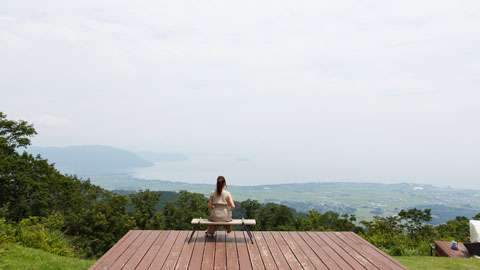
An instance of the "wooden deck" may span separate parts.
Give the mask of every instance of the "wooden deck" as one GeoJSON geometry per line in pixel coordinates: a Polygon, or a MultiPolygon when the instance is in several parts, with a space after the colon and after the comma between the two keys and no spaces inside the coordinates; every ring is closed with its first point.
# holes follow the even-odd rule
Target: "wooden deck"
{"type": "Polygon", "coordinates": [[[204,231],[196,232],[190,243],[188,243],[189,231],[149,231],[131,230],[89,269],[91,270],[108,269],[240,269],[352,269],[394,270],[407,268],[352,232],[286,232],[254,231],[255,243],[250,243],[246,232],[236,231],[227,234],[223,231],[219,231],[214,238],[205,237],[204,231]]]}

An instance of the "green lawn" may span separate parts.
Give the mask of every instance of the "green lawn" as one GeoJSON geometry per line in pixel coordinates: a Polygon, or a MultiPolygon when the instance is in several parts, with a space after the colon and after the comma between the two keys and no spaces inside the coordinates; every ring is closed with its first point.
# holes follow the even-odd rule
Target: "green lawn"
{"type": "Polygon", "coordinates": [[[453,258],[439,257],[417,256],[404,256],[400,257],[393,257],[411,270],[456,270],[473,269],[477,270],[480,269],[480,259],[474,258],[467,259],[465,258],[453,258]]]}
{"type": "MultiPolygon", "coordinates": [[[[85,260],[60,256],[52,254],[35,249],[18,246],[10,245],[6,247],[0,247],[0,270],[9,269],[16,270],[20,270],[24,269],[29,270],[87,270],[94,262],[94,260],[85,260]]],[[[404,256],[395,258],[411,270],[447,270],[480,269],[480,259],[473,258],[469,259],[420,256],[404,256]]]]}
{"type": "Polygon", "coordinates": [[[24,270],[22,269],[31,270],[87,270],[94,262],[94,260],[85,260],[74,258],[64,257],[45,252],[37,249],[27,248],[15,245],[9,245],[7,246],[0,246],[0,269],[5,270],[24,270]]]}

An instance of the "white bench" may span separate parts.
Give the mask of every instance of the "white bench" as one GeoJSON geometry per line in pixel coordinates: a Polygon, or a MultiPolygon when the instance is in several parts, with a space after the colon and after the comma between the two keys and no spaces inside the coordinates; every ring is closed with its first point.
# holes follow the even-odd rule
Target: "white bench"
{"type": "Polygon", "coordinates": [[[207,219],[203,219],[200,217],[199,219],[195,218],[192,219],[191,224],[194,225],[194,228],[188,242],[192,239],[193,235],[200,225],[217,225],[221,226],[230,225],[242,225],[247,232],[252,243],[253,243],[253,235],[250,230],[248,226],[249,225],[256,225],[256,220],[254,219],[233,219],[232,221],[224,222],[217,222],[211,221],[207,219]]]}

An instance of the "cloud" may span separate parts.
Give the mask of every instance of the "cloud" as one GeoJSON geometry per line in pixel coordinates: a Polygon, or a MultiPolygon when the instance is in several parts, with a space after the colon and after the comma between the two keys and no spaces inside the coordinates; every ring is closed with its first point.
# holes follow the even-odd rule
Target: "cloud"
{"type": "Polygon", "coordinates": [[[64,126],[70,123],[70,122],[71,121],[64,117],[50,114],[45,114],[32,118],[31,122],[32,121],[33,122],[35,126],[44,127],[59,127],[64,126]]]}
{"type": "MultiPolygon", "coordinates": [[[[418,176],[426,181],[447,183],[459,169],[452,167],[452,155],[460,165],[480,160],[480,126],[475,124],[480,113],[479,71],[480,53],[480,1],[427,0],[423,1],[313,1],[309,0],[249,1],[175,1],[47,0],[40,3],[23,0],[1,0],[0,5],[0,99],[2,109],[10,116],[38,116],[35,125],[63,127],[61,133],[54,129],[44,129],[35,139],[41,145],[105,144],[133,150],[146,149],[153,151],[224,154],[228,158],[244,152],[252,158],[249,167],[262,160],[261,168],[268,168],[257,176],[275,181],[272,171],[290,179],[325,178],[331,180],[355,177],[365,180],[395,178],[404,172],[403,180],[418,176]],[[439,168],[415,167],[426,162],[439,168]]],[[[472,183],[480,176],[477,167],[472,166],[462,181],[472,183]]]]}

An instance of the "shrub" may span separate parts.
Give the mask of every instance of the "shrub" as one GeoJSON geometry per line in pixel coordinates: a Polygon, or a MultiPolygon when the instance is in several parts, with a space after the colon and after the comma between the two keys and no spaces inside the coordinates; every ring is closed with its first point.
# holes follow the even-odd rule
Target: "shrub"
{"type": "Polygon", "coordinates": [[[13,225],[6,222],[5,218],[0,218],[0,244],[5,243],[11,243],[15,241],[15,229],[13,225]]]}
{"type": "Polygon", "coordinates": [[[22,220],[17,224],[16,229],[15,243],[17,243],[23,246],[40,249],[55,254],[65,256],[74,256],[74,249],[62,233],[62,232],[57,229],[51,228],[48,227],[48,219],[42,219],[38,217],[30,217],[22,220]]]}

